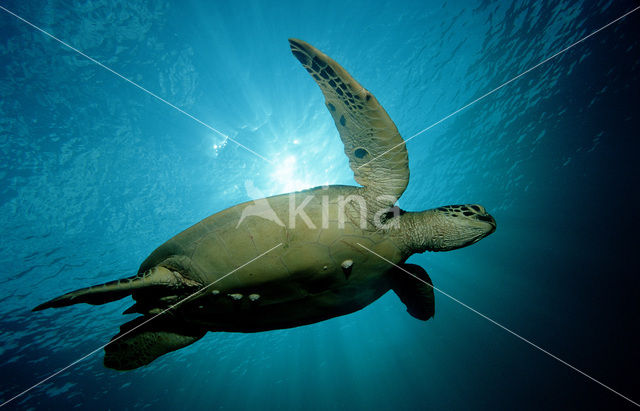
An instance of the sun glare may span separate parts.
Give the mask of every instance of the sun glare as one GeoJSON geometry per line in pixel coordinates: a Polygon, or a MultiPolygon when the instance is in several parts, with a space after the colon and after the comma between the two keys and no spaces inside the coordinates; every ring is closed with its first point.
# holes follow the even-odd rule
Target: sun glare
{"type": "Polygon", "coordinates": [[[287,192],[297,191],[311,187],[313,185],[301,178],[304,174],[298,166],[298,164],[296,156],[290,155],[276,163],[274,172],[271,175],[272,180],[278,192],[286,193],[287,192]]]}

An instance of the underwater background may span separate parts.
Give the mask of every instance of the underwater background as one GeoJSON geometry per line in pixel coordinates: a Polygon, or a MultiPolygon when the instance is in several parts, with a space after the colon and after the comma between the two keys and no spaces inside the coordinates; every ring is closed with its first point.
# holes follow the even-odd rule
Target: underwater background
{"type": "MultiPolygon", "coordinates": [[[[153,2],[1,0],[4,7],[267,158],[267,162],[0,9],[0,402],[4,402],[107,342],[118,330],[131,298],[100,306],[80,305],[32,314],[32,307],[67,291],[135,274],[141,261],[162,242],[208,215],[252,198],[247,186],[268,196],[323,184],[356,184],[319,88],[291,54],[287,37],[304,39],[332,57],[378,98],[406,139],[638,6],[638,1],[322,1],[153,2]]],[[[639,166],[640,15],[637,11],[407,142],[412,179],[399,205],[406,210],[421,210],[449,204],[480,203],[497,219],[498,231],[479,243],[457,251],[415,255],[408,261],[426,267],[436,287],[633,400],[640,401],[639,166]]],[[[253,334],[209,333],[201,340],[135,371],[118,372],[103,368],[101,350],[8,404],[7,408],[32,409],[465,409],[634,409],[634,405],[458,303],[436,292],[436,316],[426,323],[412,318],[393,292],[357,313],[294,329],[253,334]]]]}

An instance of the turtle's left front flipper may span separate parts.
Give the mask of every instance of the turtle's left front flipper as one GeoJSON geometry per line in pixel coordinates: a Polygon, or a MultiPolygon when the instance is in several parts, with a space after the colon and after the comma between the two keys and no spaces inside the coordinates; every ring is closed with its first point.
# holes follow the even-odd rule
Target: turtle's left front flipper
{"type": "Polygon", "coordinates": [[[292,52],[319,85],[325,97],[325,103],[335,122],[356,181],[367,188],[366,192],[379,201],[381,206],[391,207],[403,193],[409,181],[408,155],[404,141],[390,117],[374,95],[365,89],[342,67],[332,59],[311,45],[299,39],[289,39],[292,52]]]}
{"type": "Polygon", "coordinates": [[[206,330],[186,323],[168,313],[157,317],[142,316],[122,325],[118,334],[113,337],[111,341],[105,348],[104,366],[121,371],[134,369],[150,363],[158,357],[194,343],[206,334],[206,330]]]}
{"type": "Polygon", "coordinates": [[[425,321],[433,317],[435,313],[435,304],[434,291],[431,280],[426,271],[422,267],[412,264],[402,264],[390,274],[392,289],[407,307],[407,312],[415,318],[425,321]]]}

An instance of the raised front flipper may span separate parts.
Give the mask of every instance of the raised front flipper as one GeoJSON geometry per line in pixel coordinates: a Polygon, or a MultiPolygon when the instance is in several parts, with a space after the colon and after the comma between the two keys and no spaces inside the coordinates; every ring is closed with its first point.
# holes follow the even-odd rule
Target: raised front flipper
{"type": "Polygon", "coordinates": [[[206,334],[206,330],[190,325],[179,319],[171,317],[171,312],[155,318],[146,316],[139,317],[121,326],[120,331],[105,348],[104,366],[117,370],[131,370],[149,364],[158,357],[189,345],[200,339],[206,334]]]}
{"type": "Polygon", "coordinates": [[[351,75],[332,59],[306,42],[295,39],[289,39],[292,52],[319,85],[325,97],[325,102],[335,122],[356,181],[367,188],[374,198],[384,195],[389,197],[379,200],[383,205],[391,207],[404,191],[409,180],[408,156],[404,141],[390,117],[374,96],[360,85],[351,75]]]}
{"type": "Polygon", "coordinates": [[[401,301],[406,305],[408,313],[417,319],[425,321],[433,317],[435,313],[435,304],[434,291],[431,280],[427,273],[422,267],[412,264],[400,264],[401,268],[396,268],[391,274],[391,282],[393,291],[397,294],[401,301]]]}

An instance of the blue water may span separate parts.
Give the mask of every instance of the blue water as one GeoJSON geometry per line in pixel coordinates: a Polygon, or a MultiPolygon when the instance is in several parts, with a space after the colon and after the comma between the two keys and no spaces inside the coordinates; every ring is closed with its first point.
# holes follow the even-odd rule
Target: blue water
{"type": "MultiPolygon", "coordinates": [[[[0,9],[0,402],[5,401],[108,341],[116,333],[130,299],[99,306],[80,305],[35,313],[30,308],[66,291],[134,274],[142,260],[159,244],[208,215],[250,198],[245,182],[267,195],[328,183],[355,184],[341,144],[318,87],[290,53],[287,37],[303,38],[336,59],[379,99],[406,138],[411,136],[637,6],[636,1],[472,2],[389,2],[343,1],[235,2],[0,1],[0,4],[274,162],[269,164],[0,9]]],[[[640,10],[408,142],[412,180],[399,205],[412,211],[450,204],[480,202],[497,218],[498,232],[471,247],[446,253],[415,255],[409,260],[428,269],[435,286],[630,398],[640,402],[640,281],[637,274],[639,171],[640,10]]],[[[632,408],[630,403],[438,292],[435,318],[425,323],[412,318],[392,292],[353,315],[295,329],[254,334],[214,334],[135,371],[123,373],[103,368],[101,350],[7,405],[23,409],[278,409],[491,409],[632,408]]]]}

